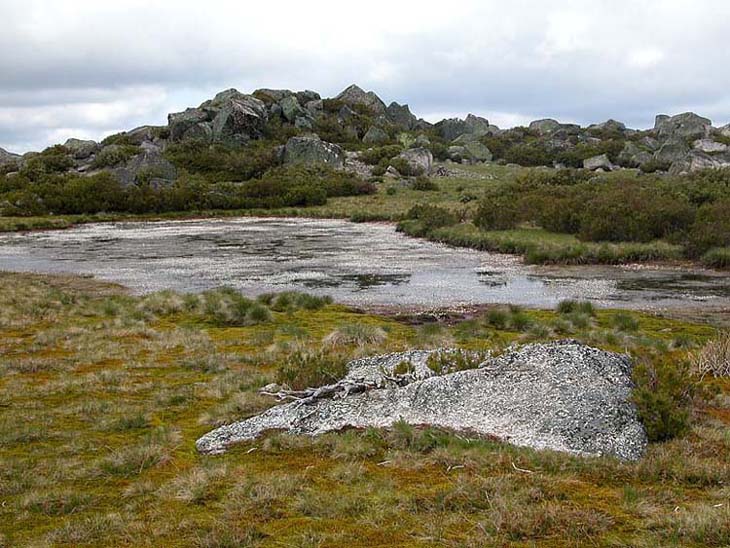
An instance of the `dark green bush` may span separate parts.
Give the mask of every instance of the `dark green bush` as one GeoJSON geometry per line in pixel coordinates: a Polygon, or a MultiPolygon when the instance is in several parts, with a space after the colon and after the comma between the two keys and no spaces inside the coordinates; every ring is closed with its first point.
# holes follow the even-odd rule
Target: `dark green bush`
{"type": "Polygon", "coordinates": [[[422,230],[426,233],[438,228],[455,225],[459,222],[457,215],[449,210],[438,206],[419,204],[411,208],[406,215],[406,219],[419,221],[422,230]]]}
{"type": "Polygon", "coordinates": [[[657,363],[644,361],[636,365],[633,371],[634,387],[633,398],[640,418],[647,432],[649,440],[653,442],[662,442],[683,435],[689,430],[691,405],[698,392],[698,388],[691,376],[689,365],[685,362],[677,362],[666,359],[657,363]]]}
{"type": "Polygon", "coordinates": [[[416,177],[411,186],[412,190],[423,191],[438,191],[439,187],[437,183],[431,179],[423,175],[416,177]]]}
{"type": "Polygon", "coordinates": [[[113,167],[124,163],[132,157],[140,152],[140,147],[133,145],[112,145],[104,148],[97,153],[93,162],[93,167],[98,169],[108,167],[113,167]]]}
{"type": "Polygon", "coordinates": [[[265,172],[278,164],[277,143],[263,140],[252,142],[243,147],[229,147],[222,145],[209,145],[197,142],[187,142],[169,145],[165,152],[165,157],[179,169],[183,169],[192,174],[200,174],[212,183],[223,181],[244,181],[263,176],[265,172]]]}
{"type": "Polygon", "coordinates": [[[501,188],[493,191],[487,194],[480,202],[473,221],[476,226],[483,230],[503,230],[512,229],[516,227],[520,221],[520,211],[517,195],[505,188],[501,188]]]}
{"type": "Polygon", "coordinates": [[[384,146],[371,148],[361,152],[359,156],[359,159],[366,164],[371,165],[376,165],[383,161],[388,161],[395,157],[402,152],[403,148],[399,145],[388,145],[384,146]]]}

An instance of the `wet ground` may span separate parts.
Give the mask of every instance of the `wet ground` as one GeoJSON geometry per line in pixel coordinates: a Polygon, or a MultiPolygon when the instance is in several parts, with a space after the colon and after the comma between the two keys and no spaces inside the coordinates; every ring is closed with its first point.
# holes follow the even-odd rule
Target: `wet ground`
{"type": "Polygon", "coordinates": [[[511,303],[545,308],[567,298],[588,299],[600,306],[650,309],[730,308],[730,277],[720,273],[697,269],[637,266],[534,267],[522,265],[518,257],[449,247],[402,236],[389,224],[358,224],[337,220],[243,218],[239,219],[90,224],[63,231],[44,231],[0,235],[0,270],[89,274],[123,284],[140,293],[170,288],[185,291],[198,291],[226,284],[250,294],[293,289],[332,296],[338,302],[365,307],[439,308],[492,303],[511,303]]]}

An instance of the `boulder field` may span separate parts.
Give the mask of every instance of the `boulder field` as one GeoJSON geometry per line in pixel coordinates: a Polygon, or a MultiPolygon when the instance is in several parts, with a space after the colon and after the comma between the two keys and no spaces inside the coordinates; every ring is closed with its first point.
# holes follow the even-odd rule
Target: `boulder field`
{"type": "MultiPolygon", "coordinates": [[[[69,172],[88,175],[108,170],[124,185],[151,182],[156,185],[169,184],[177,178],[179,170],[166,159],[165,150],[172,145],[210,145],[244,148],[253,142],[265,140],[267,146],[278,147],[277,157],[283,163],[324,163],[339,169],[352,169],[365,176],[356,156],[348,158],[341,146],[353,151],[399,143],[405,150],[406,160],[426,175],[430,174],[432,162],[422,151],[439,159],[462,163],[490,162],[496,158],[491,148],[520,145],[526,150],[509,161],[525,165],[545,165],[544,157],[535,164],[535,150],[547,151],[554,167],[581,167],[594,171],[608,171],[627,167],[678,174],[704,169],[730,167],[730,126],[715,128],[710,120],[693,113],[656,116],[654,127],[646,130],[629,129],[622,122],[610,120],[585,127],[552,119],[537,120],[524,127],[501,129],[482,117],[470,113],[464,118],[445,119],[433,124],[416,117],[407,105],[392,102],[388,105],[373,92],[351,85],[333,98],[323,98],[315,91],[260,89],[248,94],[232,89],[225,90],[196,107],[169,114],[166,126],[143,126],[110,137],[99,143],[87,140],[69,139],[62,145],[70,162],[69,172]],[[418,149],[422,152],[411,154],[407,149],[418,149]]],[[[0,149],[0,167],[5,173],[20,169],[37,152],[20,156],[0,149]]]]}

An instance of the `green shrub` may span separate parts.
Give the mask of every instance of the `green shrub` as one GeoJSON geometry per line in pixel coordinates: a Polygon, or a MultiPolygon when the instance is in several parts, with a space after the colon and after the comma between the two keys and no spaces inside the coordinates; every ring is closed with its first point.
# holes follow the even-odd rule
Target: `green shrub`
{"type": "Polygon", "coordinates": [[[631,314],[623,312],[619,312],[613,316],[611,320],[612,326],[616,329],[620,331],[627,332],[634,332],[638,330],[639,326],[638,322],[631,314]]]}
{"type": "Polygon", "coordinates": [[[385,145],[387,146],[374,147],[361,152],[359,156],[359,159],[366,164],[375,166],[376,165],[383,161],[388,161],[388,162],[402,152],[403,147],[399,145],[385,145]]]}
{"type": "Polygon", "coordinates": [[[413,182],[411,186],[412,190],[423,191],[438,191],[439,187],[437,183],[431,179],[425,176],[419,175],[413,182]]]}
{"type": "Polygon", "coordinates": [[[712,248],[702,256],[701,260],[704,265],[711,268],[724,269],[730,269],[730,247],[723,247],[721,248],[712,248]]]}
{"type": "Polygon", "coordinates": [[[647,432],[649,440],[653,442],[665,441],[684,434],[689,430],[691,405],[697,393],[697,387],[691,376],[689,365],[685,362],[676,362],[667,359],[656,364],[644,361],[635,366],[633,372],[634,383],[633,400],[637,407],[638,414],[647,432]]]}
{"type": "Polygon", "coordinates": [[[406,221],[402,221],[398,226],[398,231],[405,231],[409,234],[419,236],[423,236],[438,228],[455,225],[460,221],[456,214],[447,209],[437,206],[419,204],[410,208],[406,215],[406,221]],[[417,226],[414,226],[413,221],[417,221],[417,226]]]}
{"type": "Polygon", "coordinates": [[[179,169],[185,170],[190,173],[202,175],[208,182],[213,183],[223,181],[245,181],[262,176],[265,172],[278,164],[277,142],[264,140],[258,140],[241,147],[230,147],[218,144],[213,145],[197,142],[183,142],[169,145],[165,151],[165,158],[179,169]]]}
{"type": "Polygon", "coordinates": [[[515,228],[520,221],[520,212],[515,195],[511,192],[503,192],[497,191],[490,193],[481,200],[475,215],[473,222],[477,227],[483,230],[506,230],[515,228]]]}
{"type": "Polygon", "coordinates": [[[93,162],[93,167],[97,169],[116,166],[124,163],[132,157],[140,152],[140,148],[138,146],[130,145],[112,145],[101,149],[96,155],[93,162]]]}

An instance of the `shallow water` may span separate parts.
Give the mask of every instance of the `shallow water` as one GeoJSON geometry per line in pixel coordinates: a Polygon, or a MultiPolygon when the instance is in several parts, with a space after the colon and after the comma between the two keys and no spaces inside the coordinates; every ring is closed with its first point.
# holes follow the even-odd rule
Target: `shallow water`
{"type": "Polygon", "coordinates": [[[293,289],[332,296],[336,301],[359,306],[398,306],[424,308],[493,303],[512,303],[536,307],[552,306],[564,298],[588,299],[600,306],[636,308],[730,307],[730,277],[712,271],[641,267],[538,267],[522,265],[517,257],[449,247],[403,236],[388,224],[358,224],[337,220],[243,218],[239,219],[89,224],[63,231],[44,231],[0,235],[0,270],[90,274],[102,279],[118,282],[139,293],[171,288],[186,291],[199,291],[228,284],[250,294],[293,289]]]}

